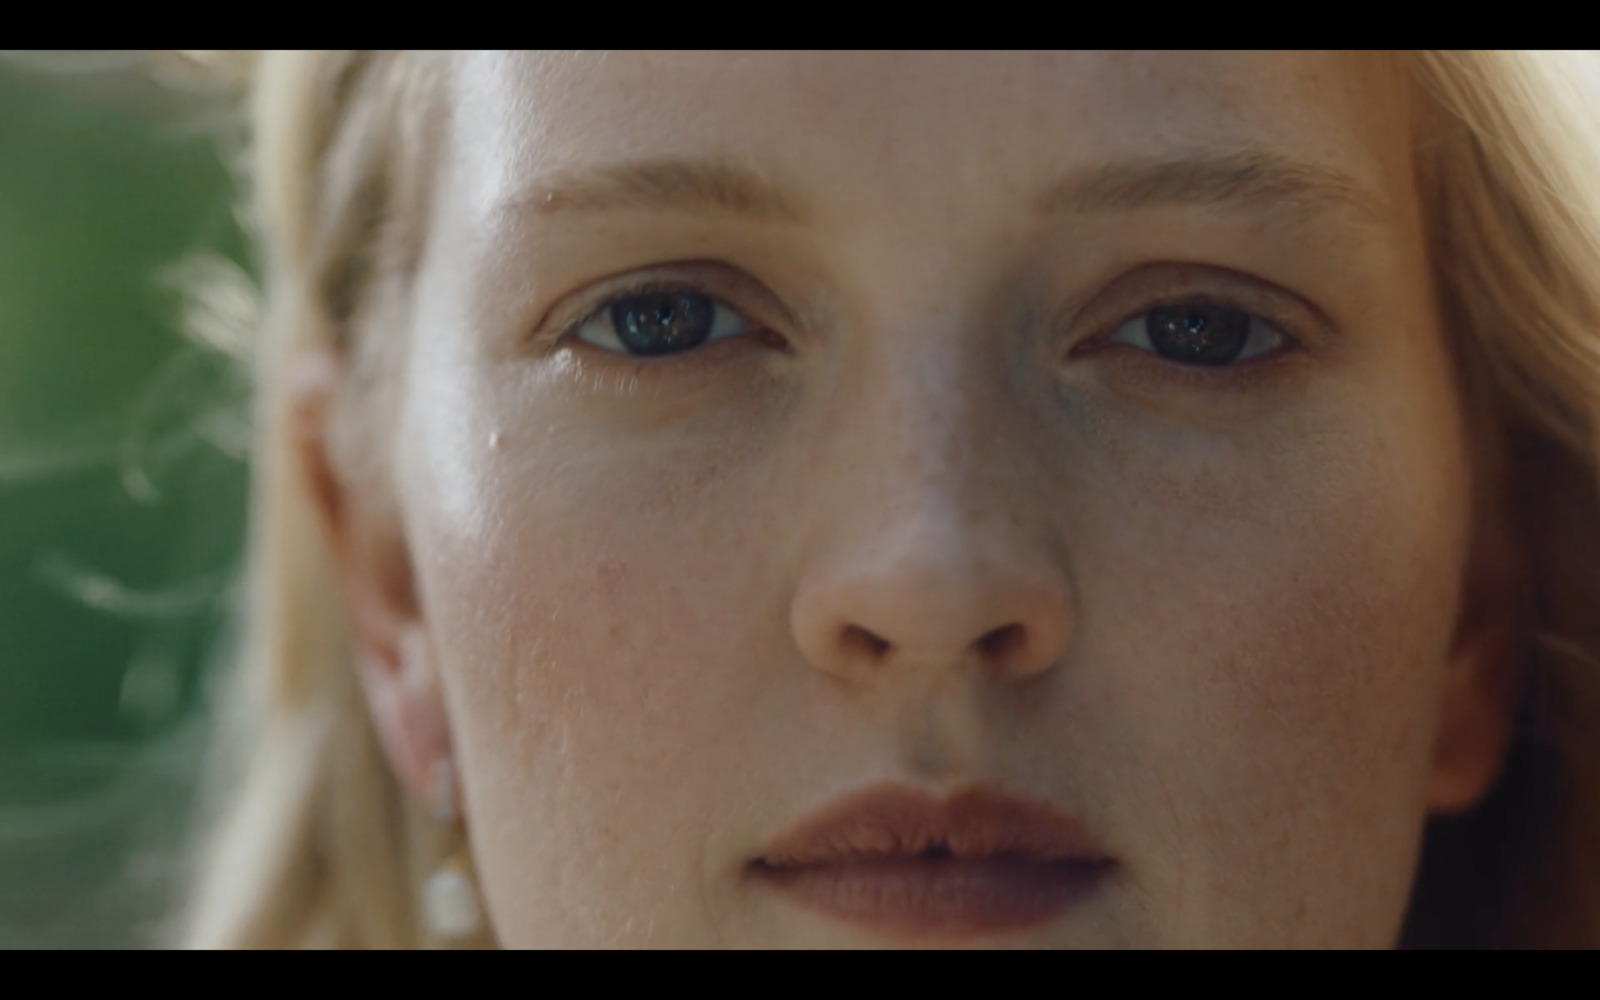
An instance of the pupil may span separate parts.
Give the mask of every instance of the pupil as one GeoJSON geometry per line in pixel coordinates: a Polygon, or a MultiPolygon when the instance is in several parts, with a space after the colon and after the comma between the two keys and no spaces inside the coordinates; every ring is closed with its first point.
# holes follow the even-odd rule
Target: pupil
{"type": "Polygon", "coordinates": [[[1152,345],[1160,356],[1182,363],[1205,365],[1221,365],[1234,361],[1242,351],[1248,339],[1250,318],[1246,313],[1225,307],[1200,305],[1160,308],[1150,311],[1146,317],[1146,329],[1152,345]]]}
{"type": "Polygon", "coordinates": [[[682,351],[695,347],[705,341],[711,331],[714,317],[714,307],[707,297],[691,292],[668,291],[643,293],[619,300],[611,306],[611,319],[620,341],[629,352],[642,355],[659,355],[682,351]]]}

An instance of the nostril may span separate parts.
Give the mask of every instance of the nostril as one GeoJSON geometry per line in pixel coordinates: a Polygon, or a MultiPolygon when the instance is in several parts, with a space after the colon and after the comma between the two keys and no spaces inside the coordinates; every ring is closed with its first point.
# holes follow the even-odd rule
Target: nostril
{"type": "Polygon", "coordinates": [[[889,651],[890,643],[868,630],[855,625],[845,627],[842,641],[847,648],[874,661],[881,659],[889,651]]]}
{"type": "Polygon", "coordinates": [[[1026,630],[1022,625],[1014,623],[988,631],[978,639],[976,645],[986,661],[993,663],[1005,663],[1021,652],[1022,648],[1026,641],[1026,630]]]}

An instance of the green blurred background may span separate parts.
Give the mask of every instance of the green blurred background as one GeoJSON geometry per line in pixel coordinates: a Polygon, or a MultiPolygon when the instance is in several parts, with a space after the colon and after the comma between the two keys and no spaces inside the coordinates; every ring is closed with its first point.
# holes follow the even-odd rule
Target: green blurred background
{"type": "Polygon", "coordinates": [[[247,471],[239,456],[246,401],[237,375],[220,354],[199,349],[179,333],[183,302],[170,279],[171,268],[199,252],[243,261],[229,178],[216,153],[215,112],[154,85],[140,73],[23,58],[0,56],[0,947],[134,947],[159,942],[160,918],[182,863],[180,836],[202,749],[197,739],[208,665],[218,660],[241,534],[247,471]]]}

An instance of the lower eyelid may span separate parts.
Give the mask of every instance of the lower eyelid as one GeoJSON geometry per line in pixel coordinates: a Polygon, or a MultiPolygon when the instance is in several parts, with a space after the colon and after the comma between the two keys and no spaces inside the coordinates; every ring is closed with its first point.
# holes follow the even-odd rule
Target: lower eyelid
{"type": "Polygon", "coordinates": [[[1251,358],[1271,354],[1285,347],[1298,345],[1300,340],[1288,325],[1272,317],[1246,308],[1204,298],[1186,302],[1178,300],[1167,303],[1157,303],[1135,315],[1122,320],[1112,327],[1109,333],[1090,337],[1076,345],[1068,354],[1076,355],[1103,346],[1114,344],[1133,347],[1160,356],[1143,325],[1151,313],[1164,308],[1181,307],[1192,304],[1219,307],[1239,312],[1247,316],[1252,324],[1250,338],[1255,339],[1257,328],[1269,331],[1275,342],[1266,350],[1244,357],[1251,358]],[[1117,334],[1139,323],[1134,335],[1142,342],[1142,347],[1116,338],[1117,334]]]}
{"type": "MultiPolygon", "coordinates": [[[[756,337],[766,341],[763,335],[767,328],[724,298],[708,293],[693,285],[665,284],[652,284],[629,289],[610,295],[581,319],[564,327],[553,339],[555,344],[574,339],[586,347],[631,362],[658,364],[692,356],[722,342],[747,337],[756,337]],[[687,292],[704,297],[713,304],[714,311],[711,331],[695,346],[654,355],[637,354],[627,349],[616,330],[611,311],[616,304],[630,298],[658,291],[671,292],[687,292]],[[584,336],[584,331],[598,324],[598,329],[590,336],[584,336]]],[[[788,342],[778,337],[779,345],[767,344],[767,346],[780,346],[788,342]]]]}

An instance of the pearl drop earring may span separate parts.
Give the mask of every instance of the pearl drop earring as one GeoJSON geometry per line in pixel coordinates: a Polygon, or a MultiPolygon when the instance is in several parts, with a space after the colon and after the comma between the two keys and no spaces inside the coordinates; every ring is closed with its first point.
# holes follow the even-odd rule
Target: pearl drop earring
{"type": "Polygon", "coordinates": [[[444,943],[459,943],[477,935],[482,925],[482,913],[470,854],[457,804],[458,794],[454,765],[449,758],[442,758],[434,766],[432,812],[439,834],[438,863],[427,879],[423,895],[423,913],[429,931],[444,943]]]}

